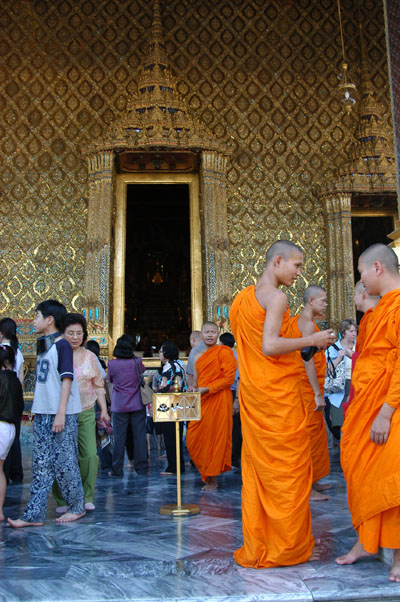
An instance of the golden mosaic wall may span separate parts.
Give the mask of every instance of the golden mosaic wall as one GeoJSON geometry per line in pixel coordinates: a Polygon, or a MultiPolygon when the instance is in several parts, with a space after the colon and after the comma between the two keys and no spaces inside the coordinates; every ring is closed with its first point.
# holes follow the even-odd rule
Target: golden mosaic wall
{"type": "MultiPolygon", "coordinates": [[[[254,280],[262,270],[265,247],[279,237],[289,237],[303,246],[308,257],[303,281],[297,285],[298,293],[307,281],[324,283],[327,258],[322,206],[314,194],[325,175],[343,158],[353,121],[346,123],[336,92],[340,45],[336,0],[217,0],[173,0],[160,4],[167,50],[190,109],[223,141],[229,141],[233,150],[228,170],[227,196],[233,294],[254,280]]],[[[0,231],[0,315],[8,314],[21,319],[30,319],[36,302],[53,295],[75,309],[82,307],[88,190],[87,167],[80,149],[99,136],[126,105],[143,54],[152,16],[151,2],[144,0],[3,0],[0,5],[0,136],[0,231]]],[[[350,75],[357,84],[360,77],[358,25],[358,10],[363,22],[372,80],[387,117],[389,103],[382,1],[376,0],[342,1],[346,48],[350,63],[350,75]]],[[[299,294],[292,296],[293,310],[299,305],[299,294]]]]}

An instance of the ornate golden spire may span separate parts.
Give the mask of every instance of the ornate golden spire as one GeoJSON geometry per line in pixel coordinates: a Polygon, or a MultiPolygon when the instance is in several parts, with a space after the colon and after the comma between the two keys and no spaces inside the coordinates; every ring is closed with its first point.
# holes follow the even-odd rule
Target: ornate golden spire
{"type": "Polygon", "coordinates": [[[354,141],[350,146],[347,160],[337,171],[337,175],[333,182],[328,184],[328,188],[333,188],[344,192],[392,192],[396,190],[396,166],[393,141],[390,129],[382,117],[382,111],[375,98],[375,91],[372,84],[369,72],[361,23],[360,24],[361,52],[362,57],[361,74],[361,96],[359,104],[359,111],[358,122],[354,132],[354,141]]]}
{"type": "Polygon", "coordinates": [[[187,149],[206,148],[213,150],[227,150],[215,140],[212,133],[192,115],[188,112],[185,101],[177,91],[177,80],[170,67],[165,47],[161,22],[159,0],[153,0],[153,18],[150,38],[146,55],[137,75],[137,90],[128,103],[127,111],[110,129],[103,140],[97,142],[89,152],[94,149],[99,150],[111,148],[128,150],[130,148],[183,148],[187,149]]]}

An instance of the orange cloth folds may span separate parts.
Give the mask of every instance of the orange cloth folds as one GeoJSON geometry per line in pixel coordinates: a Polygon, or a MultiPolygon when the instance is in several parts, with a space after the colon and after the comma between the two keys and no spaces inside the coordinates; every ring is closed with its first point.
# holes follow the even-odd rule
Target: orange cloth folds
{"type": "Polygon", "coordinates": [[[203,481],[212,476],[216,476],[231,469],[232,433],[232,393],[230,387],[233,383],[236,371],[236,360],[232,350],[227,346],[216,345],[205,352],[197,359],[196,366],[198,387],[209,387],[209,393],[202,395],[201,404],[201,421],[190,421],[187,433],[186,444],[190,456],[200,473],[203,481]]]}
{"type": "MultiPolygon", "coordinates": [[[[297,564],[306,561],[311,555],[314,543],[311,530],[311,516],[309,506],[309,498],[312,482],[312,473],[309,436],[306,430],[306,416],[299,390],[298,362],[295,353],[278,356],[265,356],[262,351],[262,342],[265,311],[257,301],[254,285],[239,293],[233,302],[230,314],[230,321],[237,344],[240,378],[239,396],[243,438],[242,459],[242,475],[243,483],[242,496],[243,546],[234,553],[235,560],[242,566],[258,568],[297,564]]],[[[283,318],[281,336],[285,336],[289,320],[288,309],[283,318]]]]}
{"type": "Polygon", "coordinates": [[[394,510],[400,506],[400,414],[396,410],[392,417],[389,437],[384,445],[379,446],[370,441],[370,428],[383,403],[387,403],[396,409],[400,399],[400,288],[384,295],[370,316],[365,340],[352,377],[354,389],[354,398],[346,413],[341,444],[341,460],[348,487],[348,499],[354,527],[358,531],[360,539],[367,551],[373,553],[377,551],[378,546],[393,547],[393,539],[397,542],[395,547],[400,549],[400,512],[394,510]],[[375,532],[375,538],[370,536],[375,532]]]}
{"type": "MultiPolygon", "coordinates": [[[[352,356],[352,374],[355,367],[355,364],[363,348],[367,334],[367,328],[369,327],[371,315],[374,308],[369,308],[364,314],[360,322],[357,337],[355,351],[352,356]]],[[[354,388],[353,383],[351,380],[349,396],[348,401],[342,404],[343,414],[345,415],[349,406],[353,399],[354,395],[354,388]]]]}
{"type": "MultiPolygon", "coordinates": [[[[300,391],[307,415],[307,431],[310,437],[311,449],[311,456],[313,472],[313,483],[318,481],[330,473],[330,462],[327,437],[323,411],[315,411],[315,397],[314,392],[308,378],[301,355],[300,350],[296,354],[298,361],[298,367],[300,379],[300,391]]],[[[324,351],[322,350],[315,354],[310,361],[314,363],[318,381],[322,396],[324,395],[324,388],[326,369],[326,357],[324,351]]],[[[290,319],[289,328],[285,336],[292,338],[300,338],[302,335],[298,325],[298,315],[290,319]]],[[[315,332],[320,332],[317,326],[314,322],[315,332]]]]}

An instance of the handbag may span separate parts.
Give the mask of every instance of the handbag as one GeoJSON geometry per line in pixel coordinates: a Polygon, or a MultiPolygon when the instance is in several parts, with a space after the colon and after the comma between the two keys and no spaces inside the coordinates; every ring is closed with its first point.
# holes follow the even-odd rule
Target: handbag
{"type": "Polygon", "coordinates": [[[139,392],[140,390],[141,400],[144,407],[152,403],[153,391],[149,384],[146,383],[143,374],[140,373],[138,363],[135,359],[135,367],[138,379],[140,383],[139,392]]]}
{"type": "MultiPolygon", "coordinates": [[[[324,388],[325,394],[329,395],[331,394],[344,392],[346,376],[346,372],[345,361],[344,359],[335,367],[331,358],[328,351],[326,376],[324,388]]],[[[339,348],[335,345],[332,346],[338,350],[339,348]]]]}

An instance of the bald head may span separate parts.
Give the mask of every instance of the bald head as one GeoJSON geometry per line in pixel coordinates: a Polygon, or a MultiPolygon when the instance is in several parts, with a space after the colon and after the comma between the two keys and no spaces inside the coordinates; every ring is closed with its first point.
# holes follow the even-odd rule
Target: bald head
{"type": "Polygon", "coordinates": [[[364,313],[370,308],[374,308],[376,306],[380,299],[379,295],[369,295],[366,290],[363,284],[360,279],[355,285],[354,290],[354,304],[357,310],[364,313]]]}
{"type": "Polygon", "coordinates": [[[363,263],[365,266],[370,267],[376,262],[380,262],[384,269],[391,274],[395,275],[399,275],[399,266],[396,253],[388,246],[382,243],[378,243],[370,246],[359,256],[359,263],[363,263]]]}
{"type": "Polygon", "coordinates": [[[326,292],[324,288],[318,285],[309,285],[305,290],[303,294],[303,298],[304,304],[305,306],[310,300],[310,299],[319,297],[323,295],[326,295],[326,292]]]}
{"type": "Polygon", "coordinates": [[[195,330],[197,331],[193,331],[190,336],[190,344],[192,348],[194,347],[201,342],[202,342],[202,338],[201,331],[195,330]]]}
{"type": "Polygon", "coordinates": [[[281,256],[286,261],[294,255],[299,253],[303,254],[302,249],[297,245],[287,240],[278,240],[270,246],[266,253],[266,265],[270,264],[277,255],[281,256]]]}

